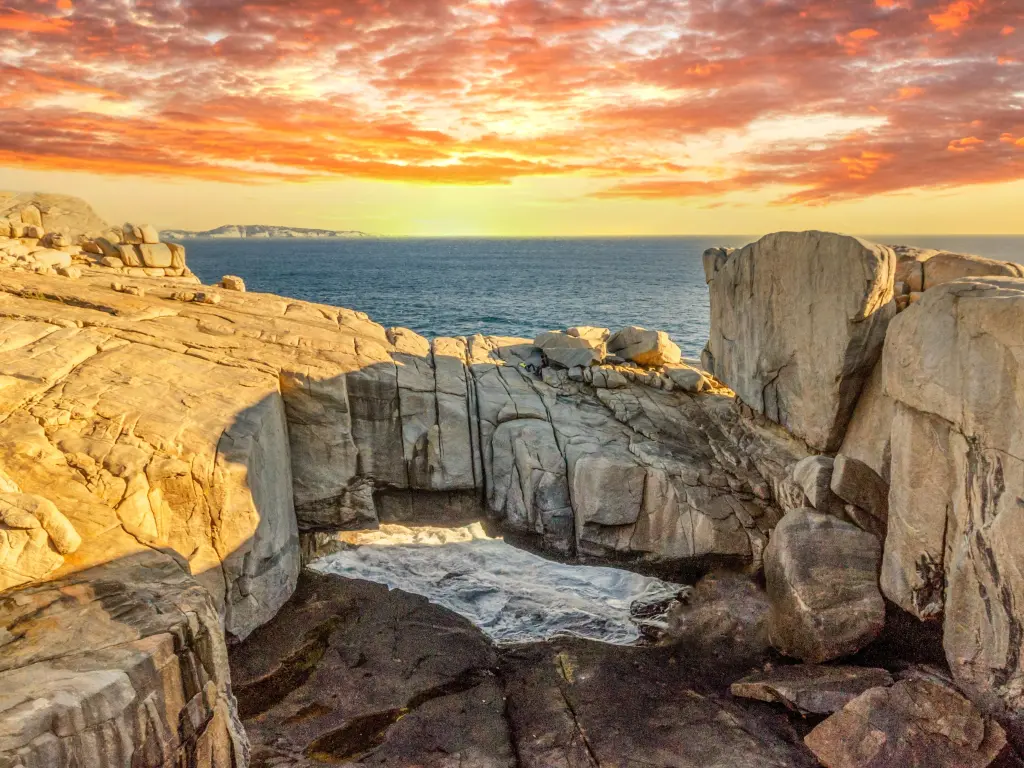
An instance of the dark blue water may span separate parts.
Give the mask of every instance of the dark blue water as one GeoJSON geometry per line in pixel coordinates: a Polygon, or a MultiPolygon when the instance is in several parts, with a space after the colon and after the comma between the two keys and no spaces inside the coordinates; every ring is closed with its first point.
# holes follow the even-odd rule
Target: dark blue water
{"type": "MultiPolygon", "coordinates": [[[[189,267],[206,283],[217,282],[223,274],[242,275],[250,289],[366,311],[379,324],[406,326],[426,336],[484,334],[533,337],[540,331],[582,324],[616,328],[634,324],[667,331],[689,357],[698,355],[708,334],[708,300],[701,259],[704,249],[714,245],[741,246],[753,238],[717,236],[654,238],[447,239],[277,240],[205,240],[187,242],[189,267]]],[[[973,253],[1005,260],[1024,261],[1024,237],[900,237],[871,237],[878,242],[895,242],[973,253]]]]}

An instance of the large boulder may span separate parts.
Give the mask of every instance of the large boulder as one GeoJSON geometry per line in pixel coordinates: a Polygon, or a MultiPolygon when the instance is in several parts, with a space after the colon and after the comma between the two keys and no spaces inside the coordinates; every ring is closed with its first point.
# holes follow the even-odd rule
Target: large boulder
{"type": "Polygon", "coordinates": [[[1024,655],[1021,650],[1024,622],[1024,561],[1020,544],[1024,537],[1024,518],[1019,511],[1024,493],[1024,400],[1021,396],[1024,364],[1019,352],[1024,330],[1024,281],[1007,278],[983,278],[951,282],[928,291],[892,325],[884,352],[885,390],[900,404],[892,431],[892,479],[882,584],[888,598],[924,619],[944,616],[944,648],[957,685],[988,712],[999,715],[1020,736],[1024,731],[1024,655]]]}
{"type": "Polygon", "coordinates": [[[635,326],[629,326],[611,336],[608,340],[608,351],[623,358],[645,366],[659,366],[681,362],[681,351],[665,332],[649,330],[635,326]]]}
{"type": "Polygon", "coordinates": [[[819,725],[805,737],[805,742],[823,764],[831,768],[870,768],[886,766],[913,766],[923,768],[986,768],[1006,749],[1006,735],[998,724],[984,717],[970,702],[951,687],[935,679],[919,678],[903,680],[890,687],[877,687],[866,691],[819,725]]]}
{"type": "Polygon", "coordinates": [[[705,367],[736,392],[745,404],[783,426],[819,451],[837,451],[858,397],[879,356],[888,323],[897,311],[892,297],[895,256],[890,248],[847,236],[813,231],[775,233],[730,254],[717,248],[705,261],[711,300],[711,333],[704,357],[705,367]]]}
{"type": "Polygon", "coordinates": [[[885,604],[877,585],[881,545],[876,537],[849,523],[807,509],[790,511],[777,526],[765,552],[765,577],[772,608],[770,620],[770,640],[780,652],[807,662],[818,663],[849,655],[863,648],[881,632],[885,619],[885,604]]]}
{"type": "Polygon", "coordinates": [[[534,339],[534,344],[541,349],[547,360],[564,368],[585,367],[601,362],[605,356],[605,345],[603,341],[569,334],[556,331],[549,331],[539,335],[534,339]]]}

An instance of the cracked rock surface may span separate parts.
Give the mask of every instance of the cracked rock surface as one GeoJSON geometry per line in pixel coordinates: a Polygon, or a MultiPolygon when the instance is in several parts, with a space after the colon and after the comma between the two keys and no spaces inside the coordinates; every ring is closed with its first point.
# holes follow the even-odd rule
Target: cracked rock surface
{"type": "Polygon", "coordinates": [[[342,765],[568,768],[629,765],[736,767],[817,765],[783,715],[762,704],[731,699],[717,671],[677,648],[629,648],[573,639],[495,650],[470,623],[418,597],[370,583],[305,572],[294,598],[278,617],[231,651],[232,672],[239,703],[252,743],[252,766],[311,768],[326,761],[342,765]]]}

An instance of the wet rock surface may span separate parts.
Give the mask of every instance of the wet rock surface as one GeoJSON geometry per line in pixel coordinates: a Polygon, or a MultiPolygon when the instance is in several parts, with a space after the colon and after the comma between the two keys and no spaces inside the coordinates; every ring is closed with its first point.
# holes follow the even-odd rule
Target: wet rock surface
{"type": "Polygon", "coordinates": [[[709,663],[685,644],[668,647],[627,647],[570,639],[495,649],[471,624],[421,598],[366,582],[306,573],[302,575],[295,595],[275,619],[230,652],[234,689],[252,746],[252,765],[258,768],[358,764],[394,766],[519,766],[523,768],[586,767],[633,765],[733,767],[817,765],[782,711],[765,704],[735,700],[728,692],[728,681],[737,674],[735,667],[709,663]]]}

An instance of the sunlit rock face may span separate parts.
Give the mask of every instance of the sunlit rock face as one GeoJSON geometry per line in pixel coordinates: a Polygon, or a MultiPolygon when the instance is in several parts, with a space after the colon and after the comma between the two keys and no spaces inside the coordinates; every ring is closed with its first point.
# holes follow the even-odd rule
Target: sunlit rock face
{"type": "Polygon", "coordinates": [[[711,335],[704,355],[706,368],[734,390],[743,402],[822,452],[838,450],[860,391],[880,356],[888,322],[896,313],[893,290],[896,259],[892,249],[847,236],[821,232],[779,232],[733,252],[717,248],[705,254],[705,270],[711,297],[711,335]]]}

